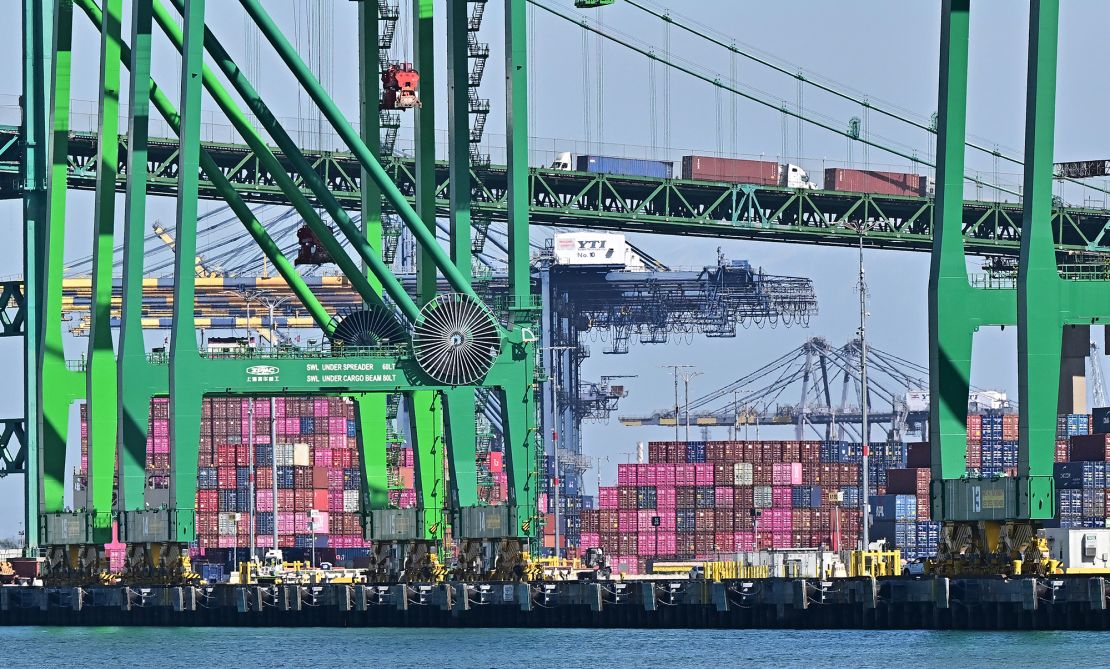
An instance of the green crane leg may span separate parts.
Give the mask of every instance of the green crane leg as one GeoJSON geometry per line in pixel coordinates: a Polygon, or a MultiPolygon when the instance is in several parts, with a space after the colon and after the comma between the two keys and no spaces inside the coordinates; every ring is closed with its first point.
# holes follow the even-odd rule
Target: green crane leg
{"type": "Polygon", "coordinates": [[[386,395],[382,393],[358,395],[354,397],[356,418],[358,428],[357,437],[360,456],[362,485],[362,511],[389,509],[387,460],[385,451],[386,427],[384,419],[386,412],[386,395]]]}
{"type": "MultiPolygon", "coordinates": [[[[420,89],[426,93],[421,96],[421,107],[414,110],[415,168],[415,210],[431,238],[435,238],[436,222],[435,195],[436,186],[435,171],[435,120],[434,69],[435,63],[433,5],[433,0],[413,0],[412,5],[412,18],[414,66],[421,76],[420,89]]],[[[437,291],[436,262],[430,246],[422,244],[417,259],[417,301],[423,305],[434,299],[437,291]]]]}
{"type": "MultiPolygon", "coordinates": [[[[450,0],[447,4],[448,55],[448,102],[449,144],[450,250],[452,262],[468,280],[472,279],[470,143],[469,109],[468,4],[465,0],[450,0]]],[[[476,482],[476,433],[474,388],[454,388],[443,392],[450,480],[450,508],[455,512],[463,506],[478,505],[476,482]]],[[[422,207],[427,205],[418,196],[418,202],[422,207]]]]}
{"type": "Polygon", "coordinates": [[[509,292],[511,296],[511,308],[527,310],[530,305],[531,293],[529,200],[527,65],[527,41],[526,0],[505,0],[506,52],[505,72],[506,79],[507,193],[509,280],[509,292]]]}
{"type": "Polygon", "coordinates": [[[445,430],[450,478],[450,509],[457,510],[463,507],[478,506],[476,454],[475,397],[474,389],[469,387],[459,387],[443,391],[442,398],[446,423],[445,430]]]}
{"type": "MultiPolygon", "coordinates": [[[[281,32],[258,0],[239,0],[247,12],[340,136],[393,208],[413,234],[423,250],[427,251],[452,288],[480,303],[480,299],[464,276],[458,270],[436,240],[434,235],[395,184],[328,94],[314,77],[310,70],[281,32]]],[[[431,72],[422,74],[426,83],[431,72]]]]}
{"type": "Polygon", "coordinates": [[[196,492],[201,413],[204,379],[196,338],[194,318],[197,215],[200,157],[200,137],[203,58],[204,0],[188,0],[185,8],[184,43],[181,66],[179,184],[177,204],[177,241],[175,249],[174,296],[169,374],[170,434],[171,469],[170,486],[171,509],[176,510],[175,539],[181,543],[193,540],[193,518],[196,492]]]}
{"type": "MultiPolygon", "coordinates": [[[[200,166],[221,198],[226,202],[269,260],[316,323],[329,336],[335,327],[331,323],[331,317],[314,295],[290,261],[286,258],[244,201],[220,170],[217,163],[203,150],[200,157],[200,166]]],[[[151,80],[151,100],[172,130],[180,136],[182,131],[180,117],[173,104],[161,89],[151,80]]],[[[101,12],[95,0],[76,0],[77,5],[83,9],[94,25],[100,26],[101,12]]],[[[121,48],[121,57],[126,64],[130,63],[131,51],[126,43],[121,48]]]]}
{"type": "Polygon", "coordinates": [[[145,250],[147,168],[151,84],[150,80],[151,48],[151,0],[135,0],[132,9],[132,20],[129,97],[130,121],[128,132],[128,177],[126,194],[121,318],[118,378],[120,448],[119,459],[119,508],[124,511],[145,509],[145,467],[151,397],[157,392],[165,392],[168,380],[166,366],[151,364],[146,355],[142,319],[142,290],[145,250]]]}
{"type": "Polygon", "coordinates": [[[120,47],[121,38],[123,0],[106,0],[101,29],[98,163],[94,210],[91,324],[89,333],[86,395],[88,411],[88,475],[94,543],[111,542],[112,509],[116,460],[118,407],[116,386],[117,369],[111,329],[112,275],[114,256],[115,190],[119,152],[120,47]]]}
{"type": "Polygon", "coordinates": [[[505,383],[502,390],[502,419],[504,428],[505,450],[508,486],[508,504],[517,510],[517,527],[511,529],[511,536],[531,537],[535,535],[539,527],[537,505],[539,484],[535,443],[535,396],[533,387],[524,380],[531,378],[533,364],[529,358],[523,366],[528,372],[524,379],[505,383]]]}
{"type": "Polygon", "coordinates": [[[1062,329],[1064,322],[1066,289],[1059,276],[1050,224],[1052,201],[1052,183],[1059,12],[1059,0],[1033,0],[1030,18],[1025,150],[1025,169],[1022,234],[1018,278],[1018,324],[1019,390],[1022,406],[1019,421],[1019,477],[1025,480],[1020,487],[1020,513],[1023,518],[1042,519],[1054,517],[1053,459],[1061,361],[1062,329]]]}
{"type": "Polygon", "coordinates": [[[46,295],[43,306],[42,350],[40,354],[40,390],[43,512],[57,512],[63,510],[66,451],[70,406],[84,394],[84,372],[69,371],[66,364],[62,334],[61,311],[65,234],[66,228],[67,164],[72,50],[72,1],[56,0],[53,57],[54,68],[51,161],[49,183],[49,228],[47,240],[47,254],[44,269],[46,295]]]}
{"type": "Polygon", "coordinates": [[[435,391],[414,391],[406,395],[407,411],[412,429],[417,507],[421,514],[423,540],[437,540],[443,537],[443,450],[441,442],[441,410],[439,393],[435,391]]]}
{"type": "MultiPolygon", "coordinates": [[[[386,439],[388,430],[386,394],[365,394],[355,397],[358,428],[358,442],[362,467],[362,490],[360,511],[364,521],[369,511],[389,509],[386,439]]],[[[378,7],[376,3],[361,2],[358,6],[359,37],[360,132],[363,140],[375,156],[380,149],[380,126],[379,103],[380,92],[379,33],[378,7]]],[[[382,217],[381,194],[364,171],[361,181],[361,221],[363,237],[375,248],[382,249],[382,217]]],[[[377,292],[381,292],[381,282],[369,272],[368,266],[364,260],[364,272],[377,292]]]]}
{"type": "Polygon", "coordinates": [[[969,0],[946,0],[942,15],[940,78],[938,125],[937,191],[929,288],[930,353],[930,441],[932,445],[932,506],[934,517],[943,518],[943,481],[961,478],[966,474],[967,410],[974,334],[980,326],[988,324],[1011,324],[1016,322],[1016,293],[1012,290],[982,290],[971,287],[967,274],[962,223],[968,69],[969,0]]]}
{"type": "Polygon", "coordinates": [[[43,262],[45,258],[48,205],[47,175],[49,171],[48,135],[52,32],[53,28],[53,4],[36,0],[24,0],[22,7],[23,38],[23,115],[22,136],[26,144],[21,174],[24,197],[24,277],[25,287],[24,362],[25,470],[24,515],[25,549],[27,557],[36,555],[40,541],[38,514],[40,503],[39,459],[41,434],[39,417],[41,392],[39,369],[44,289],[43,262]]]}
{"type": "MultiPolygon", "coordinates": [[[[244,114],[211,70],[206,65],[203,69],[203,82],[206,89],[296,209],[320,240],[329,254],[365,301],[384,308],[380,298],[358,267],[343,248],[244,114]]],[[[418,319],[419,311],[395,278],[385,268],[376,252],[358,241],[359,233],[333,196],[292,141],[281,133],[275,137],[288,157],[292,159],[305,181],[323,201],[331,214],[349,236],[354,237],[353,246],[370,257],[370,265],[388,287],[391,295],[411,319],[418,319]]],[[[216,39],[205,29],[206,47],[232,80],[245,99],[249,100],[264,126],[273,134],[276,121],[216,39]]],[[[181,31],[162,4],[155,0],[154,5],[155,18],[172,43],[180,50],[183,43],[181,31]]]]}

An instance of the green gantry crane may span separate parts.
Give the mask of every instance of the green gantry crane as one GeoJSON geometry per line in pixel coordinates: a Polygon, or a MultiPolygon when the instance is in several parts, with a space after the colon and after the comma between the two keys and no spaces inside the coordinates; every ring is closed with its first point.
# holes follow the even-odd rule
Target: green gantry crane
{"type": "Polygon", "coordinates": [[[1056,516],[1053,471],[1057,413],[1072,391],[1065,360],[1081,359],[1089,345],[1089,326],[1110,314],[1110,285],[1103,281],[1079,281],[1062,279],[1053,242],[1051,217],[1059,0],[1032,0],[1030,15],[1022,225],[1016,289],[974,287],[969,283],[961,221],[967,98],[970,0],[945,0],[942,13],[938,131],[937,196],[929,292],[932,473],[931,496],[933,517],[943,521],[940,553],[931,570],[940,574],[981,573],[1042,573],[1046,564],[1045,544],[1035,537],[1039,522],[1056,516]],[[966,414],[974,332],[986,325],[1017,325],[1019,392],[1022,404],[1017,477],[969,478],[966,466],[966,414]]]}
{"type": "MultiPolygon", "coordinates": [[[[426,96],[416,113],[416,206],[410,204],[379,163],[379,2],[358,5],[361,134],[354,129],[258,0],[239,3],[359,162],[363,225],[357,225],[205,23],[205,0],[131,0],[130,40],[123,40],[123,0],[24,0],[26,140],[33,149],[26,152],[27,291],[35,301],[28,313],[28,413],[34,426],[27,440],[43,464],[27,494],[39,520],[28,539],[47,548],[47,578],[54,582],[91,582],[101,574],[114,520],[128,548],[126,579],[186,582],[192,577],[183,550],[193,539],[202,399],[207,395],[349,395],[356,401],[366,535],[379,553],[378,565],[399,565],[381,578],[423,578],[434,571],[436,547],[449,528],[461,544],[467,574],[507,578],[519,572],[529,544],[539,530],[533,321],[537,315],[529,284],[525,0],[505,0],[509,162],[509,305],[497,314],[471,288],[470,194],[469,181],[465,0],[448,2],[448,32],[451,189],[451,237],[449,253],[435,242],[434,96],[426,96]],[[208,179],[331,342],[324,348],[221,354],[198,347],[193,314],[199,180],[208,179]],[[101,34],[98,170],[94,210],[93,299],[87,362],[75,366],[64,359],[61,322],[62,271],[66,224],[68,114],[74,9],[91,19],[101,34]],[[202,91],[207,91],[366,303],[355,342],[341,336],[343,317],[328,313],[264,229],[200,141],[202,91]],[[146,352],[141,327],[143,240],[146,224],[148,123],[151,111],[159,113],[180,138],[172,338],[168,355],[146,352]],[[501,394],[509,486],[508,504],[489,507],[478,500],[475,457],[475,391],[482,387],[501,394]],[[403,393],[413,426],[418,504],[414,509],[389,508],[386,453],[387,396],[403,393]],[[118,174],[121,64],[129,69],[122,323],[118,357],[113,351],[109,320],[115,195],[118,174]],[[157,395],[169,396],[171,468],[169,508],[148,509],[143,498],[149,400],[157,395]],[[79,398],[88,402],[89,508],[73,510],[62,508],[69,407],[79,398]],[[382,198],[409,228],[420,247],[417,297],[410,297],[382,259],[382,198]],[[181,53],[180,110],[149,76],[154,24],[181,53]],[[316,208],[324,209],[364,266],[350,257],[316,208]],[[248,110],[280,151],[281,159],[248,120],[248,110]],[[219,71],[248,108],[244,110],[217,76],[219,71]],[[437,274],[442,274],[451,291],[437,294],[437,274]]],[[[412,6],[416,67],[431,91],[435,60],[432,2],[421,0],[412,6]]]]}

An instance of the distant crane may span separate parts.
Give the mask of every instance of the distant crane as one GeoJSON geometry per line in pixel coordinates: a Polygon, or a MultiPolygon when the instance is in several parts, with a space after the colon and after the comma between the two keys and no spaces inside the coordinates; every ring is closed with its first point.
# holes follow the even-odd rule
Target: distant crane
{"type": "MultiPolygon", "coordinates": [[[[201,255],[195,256],[195,269],[197,278],[209,278],[222,277],[223,273],[219,270],[209,269],[205,264],[201,255]]],[[[161,224],[156,221],[152,227],[155,235],[165,243],[171,250],[175,250],[175,240],[161,224]]]]}

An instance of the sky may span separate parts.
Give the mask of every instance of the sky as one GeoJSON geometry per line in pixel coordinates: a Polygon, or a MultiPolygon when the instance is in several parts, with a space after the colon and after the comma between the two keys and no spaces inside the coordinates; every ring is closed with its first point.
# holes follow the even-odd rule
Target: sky
{"type": "MultiPolygon", "coordinates": [[[[666,78],[662,66],[597,38],[544,11],[532,9],[529,18],[531,164],[548,164],[560,150],[676,160],[683,154],[712,152],[798,162],[813,174],[853,159],[855,166],[927,173],[927,168],[876,149],[851,148],[842,136],[815,128],[784,121],[780,112],[722,93],[677,71],[666,78]]],[[[831,82],[927,123],[936,108],[940,2],[793,0],[789,5],[741,0],[706,0],[696,3],[644,0],[643,4],[672,11],[725,42],[733,41],[813,80],[831,82]]],[[[646,414],[673,404],[670,373],[661,364],[689,364],[702,373],[693,381],[692,396],[723,385],[819,335],[838,346],[854,336],[858,326],[857,257],[855,250],[811,245],[638,236],[633,241],[671,266],[714,265],[718,246],[727,257],[745,259],[773,274],[807,276],[814,280],[821,312],[806,328],[749,329],[733,339],[694,338],[689,344],[636,345],[624,356],[595,355],[584,363],[582,378],[633,374],[618,414],[646,414]]],[[[980,143],[1019,157],[1023,138],[1028,3],[1011,0],[976,1],[972,17],[968,133],[980,143]]],[[[1110,134],[1098,131],[1109,98],[1098,69],[1091,67],[1091,45],[1103,43],[1103,26],[1110,24],[1110,4],[1097,0],[1071,0],[1062,6],[1055,160],[1072,160],[1110,157],[1110,134]]],[[[869,296],[869,334],[871,345],[914,361],[927,362],[927,254],[870,250],[865,257],[869,296]]],[[[609,34],[668,53],[672,59],[779,105],[797,105],[797,83],[673,29],[669,40],[660,22],[620,0],[615,5],[588,15],[609,34]]],[[[311,45],[322,79],[350,119],[357,119],[354,3],[313,0],[272,0],[265,4],[288,35],[307,54],[311,45]]],[[[281,117],[310,119],[299,125],[309,134],[316,128],[307,103],[274,53],[246,23],[238,2],[209,0],[209,25],[281,117]]],[[[905,147],[926,162],[933,154],[927,135],[811,89],[803,90],[804,113],[844,128],[852,116],[864,117],[866,134],[882,144],[905,147]]],[[[502,2],[490,1],[480,37],[494,48],[480,93],[493,101],[486,136],[495,162],[503,152],[504,115],[502,2]]],[[[614,480],[616,464],[631,457],[637,441],[669,438],[670,429],[622,427],[615,418],[608,423],[585,425],[585,454],[601,458],[601,482],[614,480]]],[[[972,383],[1016,393],[1016,342],[1013,328],[978,332],[972,383]]],[[[77,11],[74,84],[76,127],[94,126],[98,42],[92,25],[77,11]]],[[[8,21],[0,52],[13,67],[0,70],[0,123],[18,123],[20,23],[8,21]]],[[[87,256],[91,242],[92,193],[71,193],[66,257],[87,256]]],[[[0,276],[22,275],[20,203],[0,201],[0,220],[10,232],[0,251],[0,276]]],[[[434,88],[438,130],[446,128],[445,1],[435,1],[438,55],[434,88]]],[[[11,479],[0,482],[0,536],[12,536],[21,522],[22,484],[11,479]]],[[[155,38],[154,78],[176,100],[178,58],[163,36],[155,38]]],[[[998,183],[1021,183],[1016,169],[970,153],[968,167],[998,183]]],[[[206,96],[206,137],[227,141],[237,140],[206,96]]],[[[22,390],[15,383],[0,394],[0,415],[21,414],[22,390]]],[[[21,367],[19,341],[0,341],[0,356],[13,370],[21,367]]],[[[173,221],[173,201],[152,198],[151,219],[173,221]]],[[[396,44],[400,54],[411,54],[406,2],[396,44]]],[[[70,339],[66,355],[78,357],[87,340],[70,339]]],[[[1102,192],[1066,193],[1070,202],[1089,196],[1103,202],[1102,192]]],[[[571,0],[540,0],[571,14],[571,0]]],[[[306,144],[332,142],[323,134],[301,137],[306,144]]],[[[595,473],[589,473],[586,488],[594,488],[595,473]]],[[[203,202],[202,212],[219,205],[203,202]]]]}

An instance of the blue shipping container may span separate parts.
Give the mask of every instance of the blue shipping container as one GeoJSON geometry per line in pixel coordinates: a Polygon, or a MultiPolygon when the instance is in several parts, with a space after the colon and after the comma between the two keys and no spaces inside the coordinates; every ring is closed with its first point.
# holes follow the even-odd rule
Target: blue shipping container
{"type": "Polygon", "coordinates": [[[599,173],[656,178],[673,178],[673,162],[588,155],[579,155],[577,159],[577,170],[581,172],[599,173]]]}

